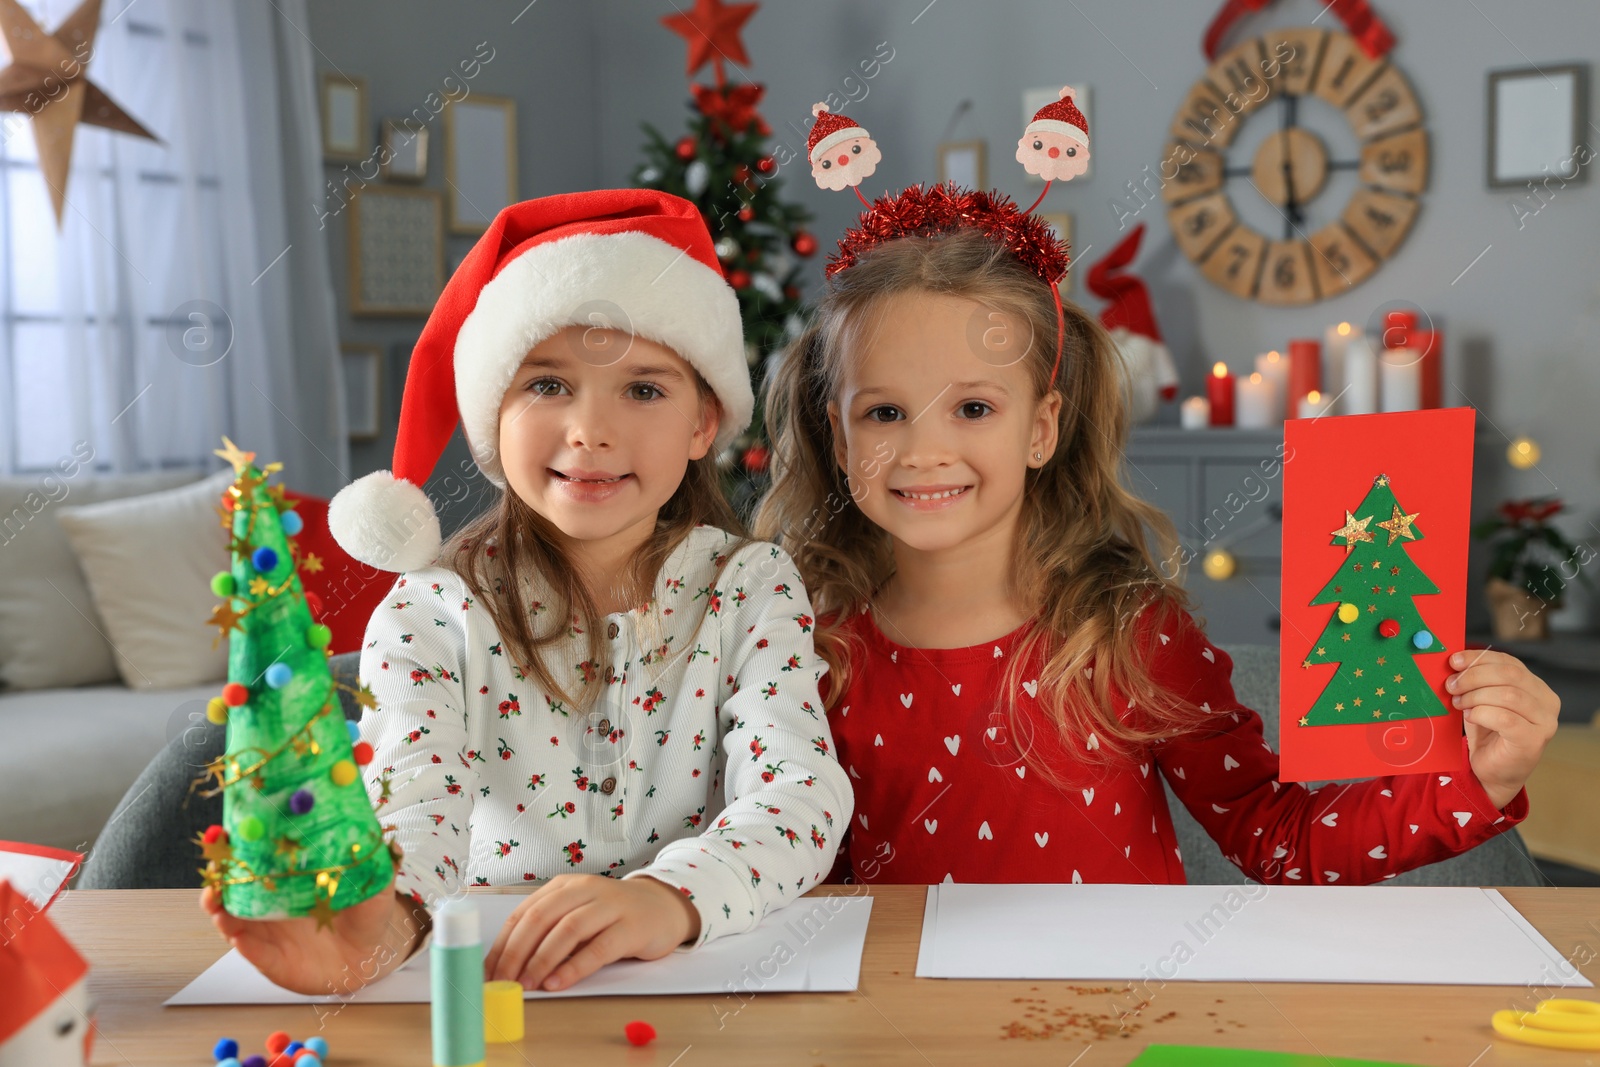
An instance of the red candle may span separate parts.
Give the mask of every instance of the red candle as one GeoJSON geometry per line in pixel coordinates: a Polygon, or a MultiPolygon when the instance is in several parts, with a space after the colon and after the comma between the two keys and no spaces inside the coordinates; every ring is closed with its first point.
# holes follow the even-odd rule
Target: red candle
{"type": "Polygon", "coordinates": [[[1407,347],[1410,335],[1418,327],[1418,316],[1415,311],[1403,310],[1386,312],[1383,333],[1381,339],[1382,346],[1386,349],[1407,347]]]}
{"type": "Polygon", "coordinates": [[[1297,414],[1300,400],[1310,392],[1322,389],[1320,376],[1321,342],[1315,339],[1294,339],[1289,342],[1290,361],[1286,410],[1290,418],[1297,414]]]}
{"type": "Polygon", "coordinates": [[[1439,408],[1442,401],[1442,368],[1443,336],[1441,330],[1413,330],[1409,335],[1410,346],[1421,353],[1420,368],[1420,403],[1423,408],[1439,408]]]}
{"type": "Polygon", "coordinates": [[[1214,366],[1212,374],[1207,378],[1207,395],[1210,406],[1209,426],[1234,426],[1235,390],[1235,379],[1229,372],[1225,363],[1219,361],[1214,366]]]}

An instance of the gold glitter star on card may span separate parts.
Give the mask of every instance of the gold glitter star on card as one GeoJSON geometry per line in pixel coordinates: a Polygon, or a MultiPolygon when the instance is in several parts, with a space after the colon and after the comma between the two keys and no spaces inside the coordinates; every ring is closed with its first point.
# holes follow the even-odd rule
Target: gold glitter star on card
{"type": "Polygon", "coordinates": [[[1372,520],[1371,516],[1357,520],[1350,511],[1346,510],[1346,520],[1344,526],[1332,532],[1332,536],[1345,538],[1344,545],[1349,555],[1356,542],[1370,542],[1374,541],[1374,534],[1366,528],[1372,520]]]}
{"type": "Polygon", "coordinates": [[[1377,526],[1389,532],[1388,544],[1392,545],[1398,537],[1403,536],[1410,541],[1416,539],[1416,535],[1411,526],[1420,513],[1404,514],[1396,503],[1390,519],[1377,523],[1377,526]]]}
{"type": "Polygon", "coordinates": [[[313,553],[308,552],[301,564],[302,569],[309,573],[319,573],[324,569],[324,565],[320,558],[313,553]]]}

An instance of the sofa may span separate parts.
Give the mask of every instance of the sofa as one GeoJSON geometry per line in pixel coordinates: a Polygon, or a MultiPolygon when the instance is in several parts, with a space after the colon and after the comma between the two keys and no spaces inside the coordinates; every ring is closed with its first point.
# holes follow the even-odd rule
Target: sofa
{"type": "MultiPolygon", "coordinates": [[[[129,789],[83,869],[76,887],[93,889],[198,887],[201,862],[193,838],[211,824],[221,821],[221,799],[189,794],[189,786],[209,761],[224,752],[225,728],[206,723],[171,741],[129,789]]],[[[1515,828],[1468,852],[1385,880],[1384,885],[1534,885],[1543,883],[1515,828]]],[[[1243,702],[1263,713],[1269,741],[1276,744],[1277,649],[1266,645],[1224,646],[1234,661],[1233,686],[1243,702]]],[[[1247,881],[1169,791],[1168,798],[1190,882],[1198,884],[1241,884],[1247,881]]],[[[354,688],[358,683],[359,652],[330,658],[335,679],[354,688]]],[[[346,718],[359,721],[360,709],[347,692],[339,690],[346,718]]]]}

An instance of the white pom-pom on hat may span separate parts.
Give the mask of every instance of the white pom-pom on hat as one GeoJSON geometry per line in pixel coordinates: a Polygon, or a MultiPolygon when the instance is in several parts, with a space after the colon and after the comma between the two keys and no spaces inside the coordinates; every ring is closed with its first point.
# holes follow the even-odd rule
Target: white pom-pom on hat
{"type": "Polygon", "coordinates": [[[430,499],[420,486],[394,476],[389,470],[381,470],[365,475],[338,492],[329,504],[328,523],[339,543],[351,556],[380,569],[395,572],[414,570],[432,565],[440,553],[442,541],[440,522],[430,499]]]}

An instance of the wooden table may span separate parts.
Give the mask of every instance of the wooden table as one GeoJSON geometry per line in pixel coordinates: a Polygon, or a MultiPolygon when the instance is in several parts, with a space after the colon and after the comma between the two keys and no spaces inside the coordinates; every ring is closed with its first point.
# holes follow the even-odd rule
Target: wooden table
{"type": "MultiPolygon", "coordinates": [[[[1600,1063],[1598,1055],[1527,1047],[1494,1037],[1488,1022],[1494,1009],[1524,1007],[1557,991],[1516,987],[1172,982],[1155,991],[1122,1029],[1121,1010],[1139,1004],[1122,983],[928,980],[914,978],[925,892],[922,886],[873,887],[874,905],[857,993],[748,996],[602,997],[527,1002],[527,1038],[518,1045],[489,1045],[488,1064],[690,1067],[715,1064],[776,1065],[922,1064],[978,1067],[1000,1063],[1101,1066],[1125,1064],[1149,1043],[1201,1044],[1385,1059],[1444,1067],[1600,1063]],[[646,1049],[627,1046],[622,1025],[636,1017],[655,1025],[660,1038],[646,1049]]],[[[233,1036],[250,1052],[274,1029],[301,1038],[321,1031],[331,1045],[330,1067],[431,1064],[428,1006],[419,1004],[163,1008],[162,1003],[227,951],[190,890],[66,891],[51,910],[58,924],[90,962],[100,1029],[93,1064],[204,1065],[216,1037],[233,1036]]],[[[1505,888],[1505,897],[1592,981],[1600,975],[1600,888],[1505,888]]],[[[852,894],[861,887],[823,886],[814,892],[852,894]]],[[[1597,990],[1578,989],[1564,995],[1600,1000],[1597,990]]]]}

